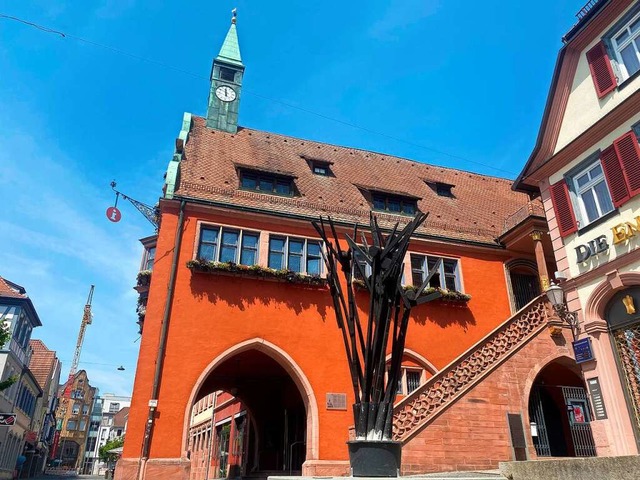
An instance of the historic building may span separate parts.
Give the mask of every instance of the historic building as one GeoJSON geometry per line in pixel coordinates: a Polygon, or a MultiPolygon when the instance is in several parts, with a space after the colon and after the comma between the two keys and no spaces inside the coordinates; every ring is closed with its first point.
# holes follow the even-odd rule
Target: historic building
{"type": "Polygon", "coordinates": [[[79,471],[83,466],[85,459],[85,454],[91,419],[91,412],[96,394],[96,389],[89,384],[89,380],[85,370],[80,370],[59,388],[58,392],[59,400],[56,415],[57,430],[52,453],[52,464],[66,469],[79,471]],[[63,398],[64,392],[70,390],[70,399],[63,398]],[[69,381],[73,384],[68,386],[69,381]]]}
{"type": "MultiPolygon", "coordinates": [[[[371,214],[387,230],[407,222],[418,210],[430,214],[414,237],[404,264],[404,287],[419,288],[430,269],[439,266],[428,287],[440,290],[442,298],[413,310],[394,412],[394,437],[403,443],[403,474],[440,470],[496,468],[499,461],[553,456],[586,456],[598,454],[588,420],[575,427],[564,397],[568,395],[577,414],[588,409],[586,389],[570,347],[571,335],[553,312],[541,291],[549,285],[549,272],[557,271],[542,202],[513,189],[510,180],[425,164],[380,153],[300,139],[239,126],[238,119],[245,66],[241,56],[234,19],[211,71],[211,85],[206,117],[185,113],[159,203],[161,221],[157,235],[143,239],[145,254],[136,289],[141,293],[140,324],[144,324],[124,451],[115,478],[212,478],[220,475],[263,477],[273,472],[316,475],[349,474],[346,444],[351,431],[353,395],[343,346],[326,283],[322,243],[309,221],[330,214],[341,235],[352,234],[357,223],[370,245],[367,226],[371,214]],[[539,407],[557,413],[556,423],[546,425],[550,435],[564,443],[563,450],[546,451],[537,448],[542,424],[530,427],[532,411],[539,407]]],[[[355,299],[363,315],[368,307],[367,294],[359,291],[355,299]]],[[[361,284],[363,275],[357,271],[354,284],[361,284]]]]}
{"type": "MultiPolygon", "coordinates": [[[[541,193],[558,268],[556,279],[564,291],[569,311],[577,313],[581,373],[589,387],[592,410],[588,412],[599,454],[610,455],[636,454],[640,443],[640,261],[640,151],[638,143],[640,125],[640,2],[631,0],[613,1],[600,0],[588,4],[580,13],[578,23],[564,36],[536,145],[515,185],[517,190],[541,193]]],[[[540,440],[553,444],[553,438],[540,440]]]]}
{"type": "Polygon", "coordinates": [[[36,379],[28,367],[32,352],[29,344],[32,330],[42,324],[31,300],[23,287],[0,277],[0,325],[7,329],[10,338],[5,345],[0,345],[0,382],[13,383],[7,388],[0,389],[0,414],[4,414],[3,421],[0,425],[0,478],[12,478],[19,462],[21,468],[26,458],[25,453],[35,450],[38,444],[38,432],[34,431],[34,421],[39,415],[37,403],[43,392],[36,379]]]}
{"type": "Polygon", "coordinates": [[[38,434],[33,447],[28,449],[23,470],[27,472],[32,476],[42,474],[55,437],[56,424],[55,419],[55,411],[57,407],[57,398],[61,369],[61,363],[54,350],[49,350],[42,340],[32,339],[29,343],[32,352],[29,364],[29,368],[42,390],[42,395],[37,399],[32,430],[38,434]]]}

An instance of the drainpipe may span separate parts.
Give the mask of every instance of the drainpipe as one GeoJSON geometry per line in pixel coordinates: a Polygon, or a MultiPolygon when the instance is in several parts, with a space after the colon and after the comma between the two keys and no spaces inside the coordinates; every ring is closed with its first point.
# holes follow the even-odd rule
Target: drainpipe
{"type": "Polygon", "coordinates": [[[152,391],[151,398],[149,404],[149,409],[143,442],[141,459],[138,470],[138,479],[143,477],[144,468],[140,468],[148,459],[150,448],[150,442],[153,430],[156,409],[167,339],[169,323],[174,293],[177,268],[183,233],[185,200],[182,200],[180,204],[178,223],[175,236],[173,257],[172,262],[163,317],[161,325],[161,330],[152,391]]]}

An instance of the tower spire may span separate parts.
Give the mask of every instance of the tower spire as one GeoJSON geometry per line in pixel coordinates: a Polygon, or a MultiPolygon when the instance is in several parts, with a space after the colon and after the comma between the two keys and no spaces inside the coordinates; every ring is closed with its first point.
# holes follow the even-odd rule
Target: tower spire
{"type": "Polygon", "coordinates": [[[237,17],[237,11],[234,7],[232,11],[232,16],[231,25],[229,29],[219,53],[216,59],[222,62],[230,63],[234,65],[243,66],[240,51],[236,27],[237,17]]]}
{"type": "Polygon", "coordinates": [[[218,55],[214,58],[211,74],[211,85],[207,113],[207,127],[231,133],[236,133],[238,128],[238,113],[242,82],[245,67],[242,62],[236,26],[237,18],[237,11],[234,7],[232,11],[231,24],[218,55]]]}

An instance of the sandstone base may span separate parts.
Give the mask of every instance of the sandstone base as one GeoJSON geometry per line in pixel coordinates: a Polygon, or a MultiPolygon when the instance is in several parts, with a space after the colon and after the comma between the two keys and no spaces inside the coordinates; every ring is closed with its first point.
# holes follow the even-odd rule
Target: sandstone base
{"type": "Polygon", "coordinates": [[[500,463],[500,471],[502,475],[511,480],[583,480],[587,479],[618,480],[637,480],[640,475],[640,456],[622,456],[620,457],[598,457],[544,460],[516,462],[508,462],[500,463]]]}

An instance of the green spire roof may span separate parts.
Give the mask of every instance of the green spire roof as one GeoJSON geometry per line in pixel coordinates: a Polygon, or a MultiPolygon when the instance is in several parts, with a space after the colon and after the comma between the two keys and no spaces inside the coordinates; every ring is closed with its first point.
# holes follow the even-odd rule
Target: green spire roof
{"type": "Polygon", "coordinates": [[[227,63],[239,66],[244,66],[242,62],[241,57],[236,26],[234,21],[230,27],[216,60],[227,63]]]}

